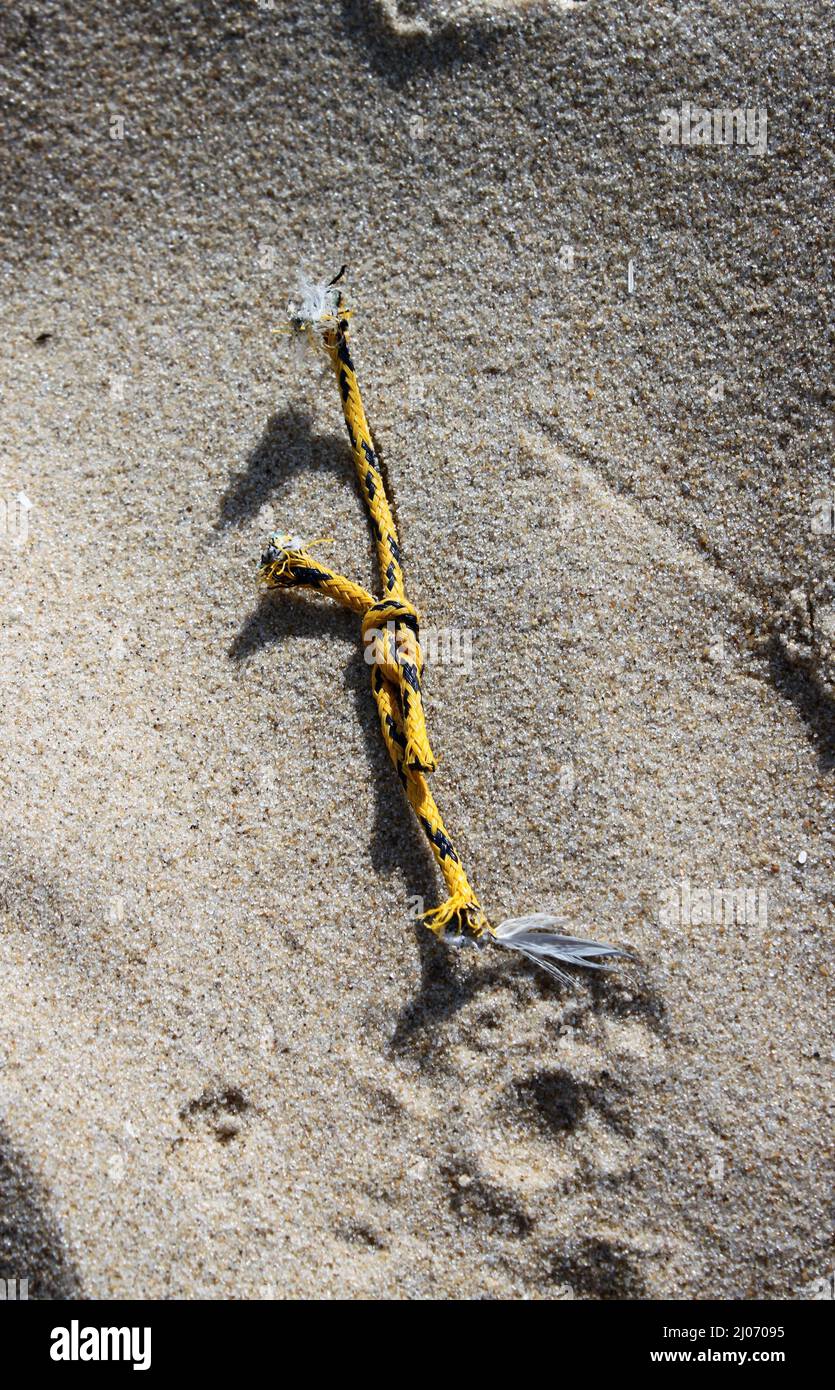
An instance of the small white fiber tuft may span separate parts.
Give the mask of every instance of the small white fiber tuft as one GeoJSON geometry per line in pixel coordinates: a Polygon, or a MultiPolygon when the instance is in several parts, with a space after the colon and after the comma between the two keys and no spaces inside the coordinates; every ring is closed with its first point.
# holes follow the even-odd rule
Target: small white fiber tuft
{"type": "Polygon", "coordinates": [[[345,266],[331,282],[309,281],[305,276],[301,276],[296,294],[286,306],[290,332],[296,347],[321,349],[323,335],[337,328],[340,320],[342,296],[338,284],[344,272],[345,266]]]}
{"type": "Polygon", "coordinates": [[[288,316],[293,324],[300,329],[308,328],[321,329],[332,326],[336,321],[340,292],[336,287],[326,283],[314,283],[301,276],[296,298],[288,303],[288,316]]]}

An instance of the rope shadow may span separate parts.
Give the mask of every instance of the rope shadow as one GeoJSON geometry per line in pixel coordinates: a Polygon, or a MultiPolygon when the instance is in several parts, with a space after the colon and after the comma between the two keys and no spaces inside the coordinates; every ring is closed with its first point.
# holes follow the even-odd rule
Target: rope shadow
{"type": "Polygon", "coordinates": [[[514,39],[513,22],[503,22],[500,10],[493,15],[491,23],[481,23],[474,16],[464,24],[452,20],[440,21],[425,29],[408,22],[411,17],[405,10],[401,15],[402,28],[398,29],[387,16],[382,5],[374,0],[341,0],[342,25],[345,35],[381,79],[394,88],[404,85],[417,73],[430,71],[439,74],[467,63],[485,65],[514,39]]]}
{"type": "Polygon", "coordinates": [[[5,1130],[0,1126],[0,1280],[15,1281],[14,1290],[19,1289],[19,1280],[28,1279],[27,1297],[31,1299],[50,1300],[77,1299],[82,1296],[78,1274],[66,1249],[61,1231],[50,1212],[48,1195],[5,1130]]]}
{"type": "Polygon", "coordinates": [[[342,436],[314,434],[311,415],[306,411],[289,409],[269,417],[261,438],[247,456],[245,470],[233,474],[219,504],[219,514],[214,530],[223,530],[248,520],[257,515],[263,505],[272,499],[281,486],[296,473],[312,468],[335,473],[341,478],[353,477],[353,465],[347,443],[342,436]]]}
{"type": "Polygon", "coordinates": [[[419,1040],[426,1037],[434,1038],[439,1025],[452,1017],[482,991],[498,983],[498,970],[473,968],[462,974],[453,967],[454,955],[426,928],[418,928],[417,940],[420,959],[421,979],[417,990],[400,1010],[390,1044],[390,1050],[396,1054],[406,1054],[414,1050],[422,1051],[419,1040]]]}
{"type": "MultiPolygon", "coordinates": [[[[406,878],[404,898],[426,898],[431,884],[434,888],[435,867],[433,857],[402,793],[380,735],[379,724],[370,689],[370,672],[361,652],[356,651],[359,625],[355,614],[288,592],[279,598],[265,593],[228,648],[228,659],[239,664],[267,645],[280,645],[303,637],[333,641],[341,638],[355,649],[343,672],[344,686],[352,695],[371,766],[375,800],[375,819],[368,846],[373,870],[386,876],[398,871],[406,878]]],[[[429,933],[422,931],[420,937],[428,937],[429,933]]]]}
{"type": "Polygon", "coordinates": [[[801,668],[791,665],[776,637],[770,641],[766,654],[768,677],[775,690],[792,704],[805,725],[817,751],[819,771],[830,772],[835,768],[835,703],[812,676],[801,668]]]}
{"type": "Polygon", "coordinates": [[[319,602],[310,602],[301,595],[287,592],[278,603],[271,595],[262,594],[257,606],[249,615],[230,645],[227,654],[230,660],[237,664],[249,658],[262,648],[269,645],[280,645],[292,639],[314,637],[332,640],[342,638],[345,642],[356,641],[356,620],[353,615],[335,606],[327,607],[319,602]]]}

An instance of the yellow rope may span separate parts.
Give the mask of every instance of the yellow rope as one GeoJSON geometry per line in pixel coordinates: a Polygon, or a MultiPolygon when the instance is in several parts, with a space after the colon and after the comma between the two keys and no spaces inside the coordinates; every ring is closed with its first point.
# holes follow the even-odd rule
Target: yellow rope
{"type": "Polygon", "coordinates": [[[307,587],[322,593],[360,616],[362,636],[371,670],[371,684],[384,741],[408,799],[427,836],[446,883],[448,898],[437,908],[423,915],[425,924],[438,935],[492,943],[522,954],[564,984],[572,982],[561,966],[566,964],[605,971],[598,958],[624,957],[621,948],[554,931],[564,925],[563,919],[543,912],[512,918],[495,926],[488,921],[470,885],[455,846],[445,828],[426,776],[437,767],[427,737],[421,685],[423,661],[420,645],[418,612],[406,596],[399,542],[390,501],[363,405],[348,343],[350,312],[344,308],[337,284],[346,267],[328,284],[302,284],[302,301],[290,311],[289,331],[326,353],[337,379],[359,486],[369,514],[376,544],[382,595],[378,598],[318,561],[310,552],[313,543],[288,535],[273,536],[261,560],[260,579],[269,588],[307,587]]]}
{"type": "Polygon", "coordinates": [[[324,341],[338,384],[360,490],[367,506],[376,542],[381,584],[391,603],[387,618],[396,624],[397,660],[400,666],[401,707],[406,736],[404,762],[408,770],[434,772],[436,765],[426,732],[421,689],[422,662],[417,633],[417,612],[406,602],[398,534],[362,402],[358,382],[348,346],[348,319],[343,317],[335,328],[325,332],[324,341]]]}
{"type": "MultiPolygon", "coordinates": [[[[424,829],[446,883],[449,897],[443,904],[424,915],[424,923],[440,936],[450,929],[479,938],[491,928],[470,885],[459,856],[444,825],[425,774],[406,761],[409,740],[403,710],[402,663],[392,649],[388,625],[393,624],[398,635],[414,617],[415,648],[419,651],[415,610],[404,597],[376,599],[369,592],[315,559],[298,537],[274,536],[263,556],[259,573],[261,581],[269,588],[309,587],[362,616],[362,633],[371,665],[371,684],[385,744],[412,807],[424,829]]],[[[401,590],[403,585],[398,557],[397,566],[401,590]]]]}
{"type": "Polygon", "coordinates": [[[289,535],[273,535],[261,560],[260,579],[268,588],[308,587],[322,593],[360,616],[362,636],[371,670],[371,684],[384,741],[408,799],[427,836],[446,883],[448,898],[437,908],[423,915],[425,924],[440,937],[494,944],[519,953],[565,985],[573,983],[562,967],[568,965],[606,971],[599,959],[624,957],[627,953],[615,946],[561,933],[565,919],[541,911],[494,925],[488,921],[470,885],[456,848],[445,828],[426,776],[436,768],[426,732],[421,686],[423,660],[420,647],[418,612],[406,597],[398,535],[348,345],[349,316],[337,285],[346,267],[328,284],[302,282],[300,303],[290,307],[289,331],[327,354],[338,383],[359,486],[369,514],[376,543],[382,595],[378,598],[317,560],[309,551],[314,544],[289,535]]]}
{"type": "Polygon", "coordinates": [[[371,684],[385,744],[411,805],[425,831],[449,892],[445,903],[424,915],[425,924],[438,934],[461,932],[477,939],[493,931],[471,887],[428,784],[427,775],[437,768],[427,735],[422,695],[423,659],[419,639],[419,614],[406,597],[398,534],[348,345],[350,311],[343,308],[341,292],[333,288],[343,271],[327,286],[309,286],[313,299],[297,317],[291,319],[290,329],[306,336],[315,347],[324,346],[337,381],[360,491],[367,507],[375,541],[383,596],[379,599],[313,559],[299,538],[274,536],[261,562],[260,578],[270,588],[301,586],[312,587],[362,616],[362,635],[371,668],[371,684]]]}

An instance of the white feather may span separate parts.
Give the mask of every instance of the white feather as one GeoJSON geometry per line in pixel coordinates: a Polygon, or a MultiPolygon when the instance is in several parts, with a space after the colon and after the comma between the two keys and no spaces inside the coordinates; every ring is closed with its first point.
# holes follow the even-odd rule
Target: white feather
{"type": "Polygon", "coordinates": [[[519,952],[562,982],[573,985],[573,979],[554,962],[600,970],[612,969],[591,958],[611,956],[628,958],[628,953],[614,946],[554,932],[551,928],[566,925],[566,918],[541,913],[535,913],[524,917],[509,919],[498,926],[492,939],[496,944],[519,952]]]}

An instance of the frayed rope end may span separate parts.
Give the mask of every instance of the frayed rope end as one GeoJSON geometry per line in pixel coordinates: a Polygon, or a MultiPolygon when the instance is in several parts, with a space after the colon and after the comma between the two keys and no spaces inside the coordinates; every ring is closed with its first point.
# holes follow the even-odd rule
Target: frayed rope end
{"type": "Polygon", "coordinates": [[[268,544],[260,559],[258,573],[259,581],[269,587],[277,587],[291,583],[291,568],[294,564],[314,566],[315,561],[309,552],[314,546],[332,543],[332,538],[325,537],[307,541],[298,536],[285,533],[275,533],[269,537],[268,544]]]}
{"type": "Polygon", "coordinates": [[[423,924],[441,940],[450,945],[459,945],[465,943],[480,945],[487,939],[492,930],[480,905],[474,898],[461,895],[454,895],[439,906],[425,913],[422,918],[423,924]]]}
{"type": "Polygon", "coordinates": [[[295,297],[287,305],[287,323],[275,331],[279,333],[289,333],[297,346],[318,351],[324,347],[327,336],[337,333],[341,322],[350,317],[350,311],[343,307],[343,295],[337,284],[346,270],[344,265],[337,275],[329,282],[315,282],[301,275],[295,297]]]}

